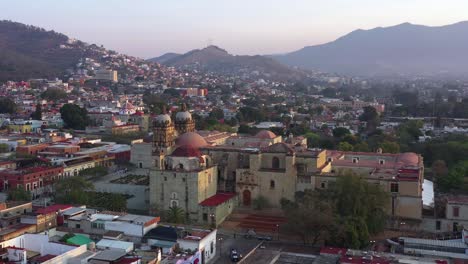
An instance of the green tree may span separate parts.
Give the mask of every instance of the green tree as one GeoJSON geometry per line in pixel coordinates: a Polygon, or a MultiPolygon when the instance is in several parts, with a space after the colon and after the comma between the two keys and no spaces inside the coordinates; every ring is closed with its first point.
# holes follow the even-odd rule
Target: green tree
{"type": "Polygon", "coordinates": [[[456,189],[460,189],[463,187],[464,179],[465,176],[468,175],[468,161],[462,161],[457,164],[451,168],[446,176],[440,176],[436,178],[436,182],[437,186],[440,190],[444,192],[448,192],[451,190],[456,189]]]}
{"type": "Polygon", "coordinates": [[[9,145],[4,143],[0,143],[0,153],[5,153],[9,152],[9,145]]]}
{"type": "Polygon", "coordinates": [[[41,98],[52,101],[57,101],[61,99],[63,99],[67,97],[67,93],[63,90],[58,88],[49,88],[41,94],[41,98]]]}
{"type": "Polygon", "coordinates": [[[185,213],[183,209],[177,206],[171,206],[166,212],[166,221],[170,222],[171,223],[180,224],[185,223],[185,213]]]}
{"type": "Polygon", "coordinates": [[[35,120],[42,120],[42,105],[39,103],[37,103],[36,106],[35,113],[34,111],[31,115],[31,118],[35,120]]]}
{"type": "Polygon", "coordinates": [[[335,212],[338,216],[338,225],[344,226],[344,232],[333,232],[340,237],[331,238],[334,241],[342,241],[343,244],[338,245],[353,248],[364,248],[368,243],[370,234],[377,234],[383,230],[386,218],[385,209],[388,203],[388,194],[378,186],[367,182],[364,178],[350,171],[346,171],[339,174],[336,184],[332,184],[326,194],[328,198],[335,206],[335,212]],[[353,190],[351,193],[349,190],[353,190]]]}
{"type": "Polygon", "coordinates": [[[334,220],[333,211],[331,205],[320,200],[316,193],[311,191],[307,191],[300,199],[296,199],[298,202],[293,202],[285,200],[282,201],[283,209],[288,220],[284,226],[284,230],[301,238],[304,244],[309,244],[316,245],[319,241],[328,240],[330,228],[334,220]]]}
{"type": "Polygon", "coordinates": [[[347,135],[351,134],[351,131],[350,133],[349,129],[342,127],[338,127],[334,129],[333,129],[332,133],[335,138],[343,138],[347,135]]]}
{"type": "Polygon", "coordinates": [[[127,200],[124,195],[115,193],[111,193],[106,201],[105,208],[111,211],[121,212],[126,210],[127,206],[127,200]]]}
{"type": "Polygon", "coordinates": [[[354,149],[353,145],[352,145],[347,142],[340,142],[338,145],[338,150],[345,151],[353,151],[354,149]]]}
{"type": "Polygon", "coordinates": [[[359,117],[359,120],[362,121],[366,122],[366,129],[368,133],[376,130],[378,125],[379,125],[380,120],[379,115],[374,107],[371,106],[363,107],[364,111],[359,117]]]}
{"type": "Polygon", "coordinates": [[[215,120],[219,120],[224,118],[224,111],[220,108],[214,107],[216,108],[213,108],[209,115],[209,117],[215,119],[215,120]]]}
{"type": "Polygon", "coordinates": [[[8,192],[8,199],[14,201],[31,201],[31,194],[30,192],[25,190],[22,188],[13,188],[15,189],[10,189],[8,192]]]}
{"type": "Polygon", "coordinates": [[[354,146],[354,151],[361,152],[370,152],[370,149],[367,143],[365,142],[360,142],[355,145],[354,146]]]}
{"type": "Polygon", "coordinates": [[[261,195],[260,196],[252,200],[253,208],[256,210],[261,210],[265,208],[269,207],[269,203],[267,198],[261,195]]]}
{"type": "Polygon", "coordinates": [[[382,152],[385,153],[391,153],[395,154],[400,152],[400,147],[398,143],[389,141],[384,141],[380,146],[381,149],[382,147],[382,152]]]}
{"type": "Polygon", "coordinates": [[[318,147],[320,143],[320,136],[318,134],[311,132],[307,132],[305,135],[305,136],[307,139],[307,143],[308,147],[318,147]]]}
{"type": "Polygon", "coordinates": [[[12,114],[16,113],[17,107],[16,103],[12,100],[10,98],[4,97],[0,97],[0,113],[7,113],[12,114]]]}
{"type": "Polygon", "coordinates": [[[60,110],[61,116],[64,121],[66,125],[66,127],[74,129],[85,129],[85,128],[90,122],[87,111],[86,109],[82,108],[75,104],[65,104],[60,110]]]}
{"type": "Polygon", "coordinates": [[[89,204],[89,195],[86,193],[95,189],[92,183],[87,181],[83,178],[79,176],[74,176],[63,179],[59,181],[55,184],[55,198],[56,202],[60,203],[83,204],[89,204]]]}
{"type": "Polygon", "coordinates": [[[434,161],[431,168],[432,170],[432,172],[435,178],[441,177],[445,177],[448,173],[448,169],[445,161],[443,160],[438,160],[434,161]]]}

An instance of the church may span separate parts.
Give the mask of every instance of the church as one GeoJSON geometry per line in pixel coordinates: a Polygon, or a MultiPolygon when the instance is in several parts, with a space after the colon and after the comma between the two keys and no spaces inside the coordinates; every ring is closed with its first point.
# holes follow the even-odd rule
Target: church
{"type": "Polygon", "coordinates": [[[174,206],[183,209],[188,222],[217,226],[237,207],[251,208],[255,199],[262,197],[268,201],[269,206],[280,208],[282,198],[293,200],[296,192],[311,189],[326,188],[341,175],[342,171],[349,170],[364,176],[368,181],[378,185],[390,193],[390,197],[387,212],[397,218],[421,220],[422,207],[422,191],[424,167],[422,157],[414,153],[393,154],[377,152],[351,152],[309,149],[305,138],[291,136],[284,138],[264,129],[253,136],[242,136],[232,133],[213,131],[195,131],[195,122],[184,104],[174,118],[165,112],[153,119],[153,136],[151,142],[132,145],[132,162],[141,168],[150,169],[150,205],[153,210],[162,211],[174,206]]]}

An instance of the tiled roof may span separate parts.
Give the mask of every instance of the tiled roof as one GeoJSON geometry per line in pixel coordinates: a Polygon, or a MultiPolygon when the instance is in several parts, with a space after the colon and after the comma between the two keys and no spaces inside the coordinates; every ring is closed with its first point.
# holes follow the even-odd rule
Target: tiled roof
{"type": "Polygon", "coordinates": [[[216,206],[221,204],[231,199],[237,195],[236,193],[218,193],[206,199],[199,204],[202,206],[216,206]]]}

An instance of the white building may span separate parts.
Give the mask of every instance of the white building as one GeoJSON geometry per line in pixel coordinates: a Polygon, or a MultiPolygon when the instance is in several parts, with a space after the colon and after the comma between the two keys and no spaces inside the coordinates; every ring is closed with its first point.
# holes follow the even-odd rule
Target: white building
{"type": "Polygon", "coordinates": [[[1,248],[6,248],[8,261],[22,264],[33,263],[51,264],[60,263],[67,263],[68,259],[75,257],[84,253],[87,251],[86,245],[79,246],[62,244],[63,243],[50,242],[48,235],[36,234],[25,234],[20,236],[0,243],[1,248]],[[35,252],[39,254],[31,256],[30,252],[35,252]]]}
{"type": "MultiPolygon", "coordinates": [[[[197,231],[192,232],[191,235],[185,237],[177,240],[179,247],[183,250],[187,250],[196,251],[201,255],[199,255],[205,262],[200,261],[200,263],[207,263],[216,256],[216,237],[217,231],[216,229],[212,231],[205,230],[197,231]]],[[[195,257],[199,256],[196,253],[194,256],[195,257]]]]}

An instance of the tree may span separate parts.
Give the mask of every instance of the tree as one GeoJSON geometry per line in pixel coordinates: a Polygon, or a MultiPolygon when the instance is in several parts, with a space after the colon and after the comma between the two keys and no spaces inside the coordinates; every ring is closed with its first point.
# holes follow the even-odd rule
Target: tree
{"type": "Polygon", "coordinates": [[[81,204],[88,204],[89,201],[89,197],[86,192],[94,190],[94,187],[92,183],[87,181],[83,178],[79,176],[68,177],[57,182],[55,186],[55,198],[56,202],[62,203],[81,204]]]}
{"type": "Polygon", "coordinates": [[[216,107],[214,108],[213,108],[209,115],[209,117],[215,119],[215,120],[219,120],[224,118],[224,111],[221,109],[216,107]]]}
{"type": "Polygon", "coordinates": [[[398,143],[389,141],[385,141],[380,145],[380,149],[381,147],[383,153],[391,153],[395,154],[400,152],[400,147],[398,143]]]}
{"type": "Polygon", "coordinates": [[[177,206],[171,206],[166,212],[166,221],[170,222],[171,223],[180,224],[185,223],[185,213],[183,209],[177,206]]]}
{"type": "Polygon", "coordinates": [[[105,207],[107,210],[119,212],[125,211],[127,207],[127,200],[124,195],[116,193],[111,193],[106,201],[105,207]]]}
{"type": "Polygon", "coordinates": [[[343,138],[347,135],[351,134],[351,133],[348,128],[342,127],[338,127],[334,129],[333,129],[332,133],[335,138],[343,138]]]}
{"type": "Polygon", "coordinates": [[[4,143],[0,143],[0,153],[5,153],[9,152],[9,145],[4,143]]]}
{"type": "Polygon", "coordinates": [[[370,149],[367,143],[365,142],[361,142],[354,145],[354,151],[361,152],[370,152],[370,149]]]}
{"type": "Polygon", "coordinates": [[[82,108],[75,104],[65,104],[60,110],[61,116],[64,121],[66,125],[66,127],[74,129],[85,129],[85,128],[90,122],[87,111],[86,109],[82,108]]]}
{"type": "Polygon", "coordinates": [[[25,190],[22,188],[17,188],[9,190],[8,195],[8,199],[14,201],[31,201],[31,194],[30,192],[25,190]]]}
{"type": "Polygon", "coordinates": [[[49,88],[41,94],[41,98],[52,101],[57,101],[61,99],[63,99],[67,97],[67,93],[63,90],[58,88],[49,88]]]}
{"type": "Polygon", "coordinates": [[[17,106],[15,102],[9,98],[5,97],[1,97],[0,100],[0,113],[6,113],[13,114],[16,112],[17,108],[17,106]]]}
{"type": "Polygon", "coordinates": [[[352,145],[347,142],[340,142],[338,145],[338,150],[345,151],[353,151],[354,149],[353,145],[352,145]]]}
{"type": "Polygon", "coordinates": [[[432,167],[432,171],[435,178],[441,177],[445,177],[448,173],[448,169],[445,161],[443,160],[437,160],[433,162],[432,167]]]}
{"type": "Polygon", "coordinates": [[[338,246],[354,248],[364,248],[368,243],[370,234],[377,234],[383,230],[386,218],[385,209],[388,203],[388,196],[386,192],[374,184],[369,183],[362,177],[350,171],[340,172],[336,184],[332,184],[325,195],[330,202],[335,205],[335,213],[339,216],[337,226],[343,226],[344,230],[336,230],[332,233],[338,237],[332,237],[333,244],[337,241],[341,241],[338,246]]]}
{"type": "Polygon", "coordinates": [[[364,111],[359,117],[359,120],[362,121],[366,122],[366,128],[367,132],[371,132],[375,131],[379,123],[379,115],[374,107],[370,106],[363,107],[364,111]]]}
{"type": "Polygon", "coordinates": [[[468,174],[468,161],[462,161],[457,164],[449,170],[448,175],[439,177],[436,178],[436,182],[437,186],[441,191],[446,192],[447,192],[454,189],[461,189],[463,186],[464,181],[464,177],[468,174]]]}
{"type": "Polygon", "coordinates": [[[332,207],[327,203],[320,200],[316,194],[311,191],[307,191],[300,199],[296,199],[298,202],[293,202],[285,200],[282,201],[283,209],[287,217],[287,221],[283,228],[292,234],[300,237],[305,244],[309,244],[316,245],[319,241],[328,239],[331,225],[334,221],[332,207]]]}
{"type": "Polygon", "coordinates": [[[260,196],[252,200],[253,208],[256,210],[261,210],[270,206],[269,205],[268,199],[267,199],[263,196],[260,195],[260,196]]]}
{"type": "Polygon", "coordinates": [[[37,105],[36,103],[36,107],[35,112],[34,111],[31,115],[31,118],[35,120],[42,120],[42,105],[38,103],[37,105]]]}
{"type": "Polygon", "coordinates": [[[311,132],[307,132],[305,135],[305,136],[307,139],[307,143],[308,147],[318,147],[320,142],[320,136],[318,134],[311,132]]]}

